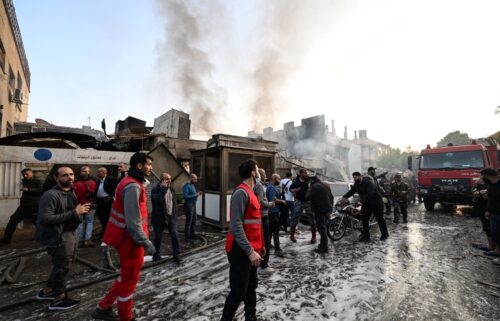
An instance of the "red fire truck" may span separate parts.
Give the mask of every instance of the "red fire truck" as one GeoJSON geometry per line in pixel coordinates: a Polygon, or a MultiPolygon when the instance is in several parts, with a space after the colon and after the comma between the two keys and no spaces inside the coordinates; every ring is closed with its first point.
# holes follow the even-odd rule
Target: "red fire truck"
{"type": "Polygon", "coordinates": [[[446,206],[464,204],[472,204],[472,194],[471,190],[478,180],[480,176],[479,172],[486,167],[498,168],[499,150],[499,145],[494,139],[488,138],[472,140],[471,144],[467,145],[441,147],[437,148],[431,148],[427,144],[427,148],[421,151],[419,159],[418,182],[418,193],[423,199],[426,210],[432,211],[436,203],[446,206]]]}

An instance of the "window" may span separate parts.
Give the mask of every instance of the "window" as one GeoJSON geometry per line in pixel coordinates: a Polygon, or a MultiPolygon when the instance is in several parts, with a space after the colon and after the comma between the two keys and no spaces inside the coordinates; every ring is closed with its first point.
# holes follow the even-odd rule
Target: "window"
{"type": "Polygon", "coordinates": [[[9,65],[9,86],[12,91],[14,91],[16,82],[15,77],[15,75],[11,67],[9,65]]]}
{"type": "Polygon", "coordinates": [[[13,130],[12,126],[8,121],[6,124],[6,136],[9,136],[13,134],[13,130]]]}
{"type": "Polygon", "coordinates": [[[3,72],[4,70],[5,72],[5,67],[6,53],[5,49],[1,40],[0,38],[0,66],[3,72]]]}
{"type": "Polygon", "coordinates": [[[270,179],[271,175],[273,174],[272,169],[272,157],[268,156],[257,156],[256,155],[255,160],[257,163],[258,167],[264,169],[268,178],[270,179]]]}
{"type": "Polygon", "coordinates": [[[206,190],[215,191],[220,191],[220,154],[219,150],[214,152],[210,152],[205,155],[205,186],[206,190]]]}
{"type": "Polygon", "coordinates": [[[22,79],[18,71],[17,76],[17,86],[16,88],[20,90],[22,89],[22,79]]]}
{"type": "Polygon", "coordinates": [[[452,152],[431,154],[421,155],[420,166],[421,169],[450,169],[473,168],[480,168],[484,167],[483,155],[481,151],[461,151],[457,152],[452,152]]]}
{"type": "Polygon", "coordinates": [[[228,171],[229,169],[228,178],[228,190],[230,191],[237,187],[241,182],[241,179],[238,171],[240,164],[246,160],[251,158],[251,155],[248,154],[230,153],[228,155],[228,171]]]}

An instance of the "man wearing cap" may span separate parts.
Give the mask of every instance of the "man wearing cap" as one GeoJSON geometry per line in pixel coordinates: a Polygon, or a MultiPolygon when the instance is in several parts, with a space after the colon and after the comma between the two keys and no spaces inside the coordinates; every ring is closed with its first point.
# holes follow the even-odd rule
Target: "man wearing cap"
{"type": "Polygon", "coordinates": [[[369,222],[371,215],[374,214],[379,226],[382,235],[379,239],[383,240],[387,239],[389,235],[387,229],[386,223],[383,217],[383,203],[382,198],[376,189],[376,186],[372,179],[368,177],[363,177],[360,172],[355,172],[352,174],[354,181],[354,183],[351,188],[343,197],[344,201],[356,193],[359,194],[362,205],[362,209],[363,231],[360,240],[362,242],[370,242],[369,222]]]}
{"type": "Polygon", "coordinates": [[[408,184],[402,181],[402,177],[400,173],[394,175],[394,182],[391,183],[390,191],[390,195],[393,201],[394,207],[394,223],[399,223],[400,214],[402,214],[404,223],[407,223],[408,207],[408,202],[409,188],[408,184]]]}

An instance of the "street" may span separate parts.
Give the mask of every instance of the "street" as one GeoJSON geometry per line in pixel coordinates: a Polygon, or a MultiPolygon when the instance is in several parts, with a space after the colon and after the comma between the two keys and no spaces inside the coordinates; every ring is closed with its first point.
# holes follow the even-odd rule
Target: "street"
{"type": "MultiPolygon", "coordinates": [[[[421,204],[409,208],[409,223],[396,225],[387,217],[390,236],[387,241],[379,241],[378,226],[372,227],[372,243],[357,243],[358,232],[352,232],[340,241],[330,245],[330,251],[326,256],[313,253],[314,246],[309,243],[310,235],[306,226],[301,226],[297,244],[290,242],[284,233],[281,238],[282,246],[287,255],[283,258],[277,258],[271,250],[270,266],[275,269],[274,273],[259,273],[258,301],[257,305],[259,320],[483,320],[500,320],[500,289],[478,283],[478,280],[500,285],[500,268],[470,246],[471,242],[484,240],[479,220],[440,211],[426,212],[421,204]]],[[[138,320],[185,320],[198,321],[219,320],[225,299],[229,288],[227,259],[222,244],[204,252],[185,257],[183,264],[177,267],[172,262],[144,271],[134,296],[135,304],[134,310],[138,320]]],[[[0,320],[91,320],[90,314],[112,281],[107,281],[82,290],[77,290],[69,294],[82,300],[77,309],[59,313],[48,312],[45,303],[34,303],[2,313],[0,320]]],[[[241,307],[235,320],[244,320],[241,307]]]]}

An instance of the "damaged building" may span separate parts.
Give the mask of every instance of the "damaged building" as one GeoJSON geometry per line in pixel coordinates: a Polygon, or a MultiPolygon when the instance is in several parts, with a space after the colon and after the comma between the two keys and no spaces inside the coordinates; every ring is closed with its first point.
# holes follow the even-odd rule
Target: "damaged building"
{"type": "Polygon", "coordinates": [[[347,126],[345,127],[343,137],[338,136],[332,119],[330,130],[326,123],[324,115],[301,119],[301,126],[295,126],[294,121],[285,123],[282,130],[275,131],[272,127],[264,128],[262,134],[250,130],[248,137],[256,138],[261,137],[265,140],[278,141],[278,157],[280,161],[276,167],[281,168],[304,167],[335,180],[345,181],[350,179],[350,171],[365,171],[370,166],[375,166],[377,157],[390,147],[389,146],[369,139],[366,130],[354,131],[354,138],[348,138],[347,126]]]}

